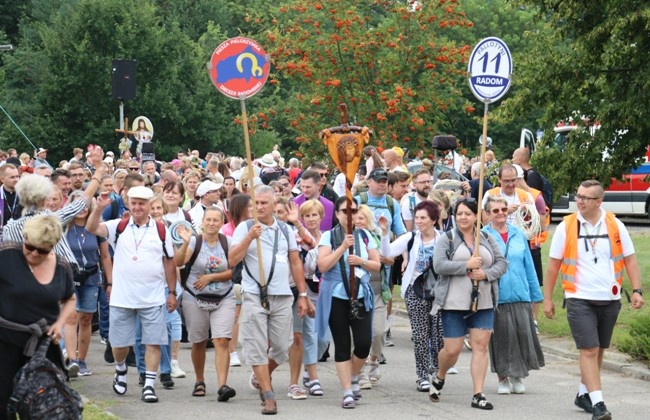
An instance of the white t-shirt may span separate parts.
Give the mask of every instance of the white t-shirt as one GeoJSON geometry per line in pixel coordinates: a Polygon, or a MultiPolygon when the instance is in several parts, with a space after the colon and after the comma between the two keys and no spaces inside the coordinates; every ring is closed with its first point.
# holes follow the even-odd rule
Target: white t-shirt
{"type": "MultiPolygon", "coordinates": [[[[300,251],[294,235],[287,225],[289,243],[276,220],[273,224],[269,226],[262,224],[264,229],[260,238],[260,242],[265,282],[268,286],[268,295],[292,295],[289,283],[290,272],[289,251],[300,251]],[[274,269],[273,277],[269,279],[273,258],[273,250],[276,231],[278,236],[278,250],[275,257],[276,261],[274,269]]],[[[244,260],[253,278],[248,273],[244,268],[242,275],[242,291],[248,293],[259,294],[258,282],[260,277],[257,247],[257,240],[252,240],[248,248],[244,260]]],[[[243,221],[236,228],[232,238],[232,244],[236,245],[242,242],[249,230],[247,222],[243,221]]]]}
{"type": "MultiPolygon", "coordinates": [[[[615,297],[610,294],[611,287],[615,281],[613,263],[611,259],[611,246],[608,238],[592,239],[580,238],[578,242],[578,255],[575,280],[576,293],[565,292],[566,298],[576,298],[590,300],[620,300],[620,293],[615,297]]],[[[566,239],[566,226],[564,221],[557,226],[552,239],[549,251],[549,257],[563,260],[566,239]]],[[[578,221],[580,225],[580,235],[591,235],[596,236],[608,234],[605,219],[605,212],[601,210],[602,214],[596,225],[592,225],[588,222],[578,213],[578,221]]],[[[625,257],[634,254],[634,246],[628,232],[623,223],[616,219],[623,251],[625,257]]],[[[577,231],[569,234],[579,235],[577,231]]]]}
{"type": "MultiPolygon", "coordinates": [[[[400,202],[402,219],[405,221],[414,219],[414,215],[412,214],[411,207],[411,197],[416,198],[414,203],[413,208],[418,204],[423,201],[417,192],[413,192],[404,196],[400,202]]],[[[412,228],[415,229],[415,227],[412,228]]]]}
{"type": "Polygon", "coordinates": [[[336,177],[334,181],[333,188],[336,194],[340,197],[345,195],[346,193],[346,178],[345,174],[341,171],[336,177]]]}
{"type": "MultiPolygon", "coordinates": [[[[123,308],[148,308],[165,304],[165,289],[167,285],[163,261],[164,255],[161,240],[154,220],[150,217],[147,224],[139,227],[131,219],[119,237],[119,247],[115,243],[115,237],[117,226],[121,220],[117,219],[104,222],[108,230],[108,241],[115,251],[114,257],[112,286],[110,305],[123,308]]],[[[165,226],[165,247],[169,257],[173,257],[174,251],[170,234],[165,226]]]]}

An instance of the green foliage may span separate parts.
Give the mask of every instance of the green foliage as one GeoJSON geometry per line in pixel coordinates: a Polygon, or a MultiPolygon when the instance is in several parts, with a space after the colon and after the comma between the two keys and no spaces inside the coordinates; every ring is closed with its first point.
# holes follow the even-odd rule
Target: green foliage
{"type": "Polygon", "coordinates": [[[635,319],[630,325],[629,336],[623,339],[619,349],[624,352],[638,359],[650,362],[650,315],[646,314],[635,319]]]}
{"type": "Polygon", "coordinates": [[[581,180],[595,178],[607,185],[611,178],[619,177],[626,171],[640,163],[650,136],[650,121],[647,117],[647,96],[650,86],[647,70],[650,66],[650,57],[644,52],[649,50],[650,3],[640,1],[571,0],[559,2],[552,0],[533,0],[526,2],[540,7],[540,17],[546,21],[551,31],[527,33],[538,42],[531,43],[529,54],[521,57],[520,76],[521,84],[526,87],[504,101],[501,111],[510,116],[520,110],[544,104],[544,112],[538,121],[549,136],[553,136],[550,129],[559,121],[572,117],[576,125],[587,126],[599,123],[601,128],[592,137],[583,132],[571,136],[561,157],[551,148],[540,150],[535,164],[550,178],[556,192],[561,194],[575,189],[581,180]]]}

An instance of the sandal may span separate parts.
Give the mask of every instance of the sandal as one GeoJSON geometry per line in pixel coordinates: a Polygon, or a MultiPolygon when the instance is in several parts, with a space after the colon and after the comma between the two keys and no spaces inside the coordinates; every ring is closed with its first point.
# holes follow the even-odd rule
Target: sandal
{"type": "Polygon", "coordinates": [[[477,408],[485,410],[491,410],[493,409],[493,405],[486,399],[485,395],[481,393],[476,393],[473,397],[471,405],[473,408],[477,408]]]}
{"type": "Polygon", "coordinates": [[[315,396],[323,396],[324,392],[318,379],[312,381],[310,381],[307,386],[308,386],[308,391],[310,395],[315,396]]]}
{"type": "Polygon", "coordinates": [[[354,409],[356,406],[355,397],[351,394],[347,394],[343,396],[342,404],[342,408],[347,409],[354,409]]]}
{"type": "Polygon", "coordinates": [[[303,389],[296,384],[292,384],[289,388],[288,394],[287,396],[292,399],[295,400],[303,400],[307,398],[303,389]]]}
{"type": "Polygon", "coordinates": [[[142,398],[141,396],[142,401],[146,402],[147,403],[156,403],[158,402],[158,398],[153,387],[151,386],[145,386],[142,391],[142,398]]]}
{"type": "Polygon", "coordinates": [[[438,378],[435,374],[430,384],[429,391],[429,397],[431,401],[436,403],[440,401],[440,394],[445,382],[444,380],[438,378]]]}
{"type": "Polygon", "coordinates": [[[200,381],[202,382],[196,382],[193,389],[192,396],[197,397],[204,397],[206,394],[206,386],[205,382],[200,381]]]}
{"type": "Polygon", "coordinates": [[[112,387],[115,393],[119,395],[123,395],[126,393],[127,389],[127,383],[124,381],[120,381],[119,378],[121,376],[126,376],[127,372],[128,372],[128,368],[127,368],[123,371],[115,370],[115,374],[112,387]],[[117,388],[120,387],[124,390],[123,391],[117,388]]]}

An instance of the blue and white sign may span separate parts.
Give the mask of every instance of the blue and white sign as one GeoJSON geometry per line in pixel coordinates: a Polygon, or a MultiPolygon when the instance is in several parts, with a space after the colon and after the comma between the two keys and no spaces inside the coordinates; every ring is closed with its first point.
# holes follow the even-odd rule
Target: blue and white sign
{"type": "Polygon", "coordinates": [[[471,89],[476,98],[485,103],[491,103],[496,101],[503,97],[510,87],[513,67],[512,58],[509,50],[507,46],[501,39],[494,37],[489,37],[480,41],[476,46],[471,54],[468,67],[469,83],[471,89]]]}

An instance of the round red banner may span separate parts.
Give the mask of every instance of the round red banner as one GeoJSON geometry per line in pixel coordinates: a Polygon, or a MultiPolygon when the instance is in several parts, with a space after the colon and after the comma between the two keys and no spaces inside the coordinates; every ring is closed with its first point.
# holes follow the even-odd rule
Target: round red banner
{"type": "Polygon", "coordinates": [[[213,83],[220,92],[229,97],[236,99],[243,99],[253,96],[264,86],[269,75],[270,65],[265,52],[260,45],[250,39],[242,37],[235,37],[225,41],[216,48],[212,55],[210,62],[210,76],[213,83]]]}

